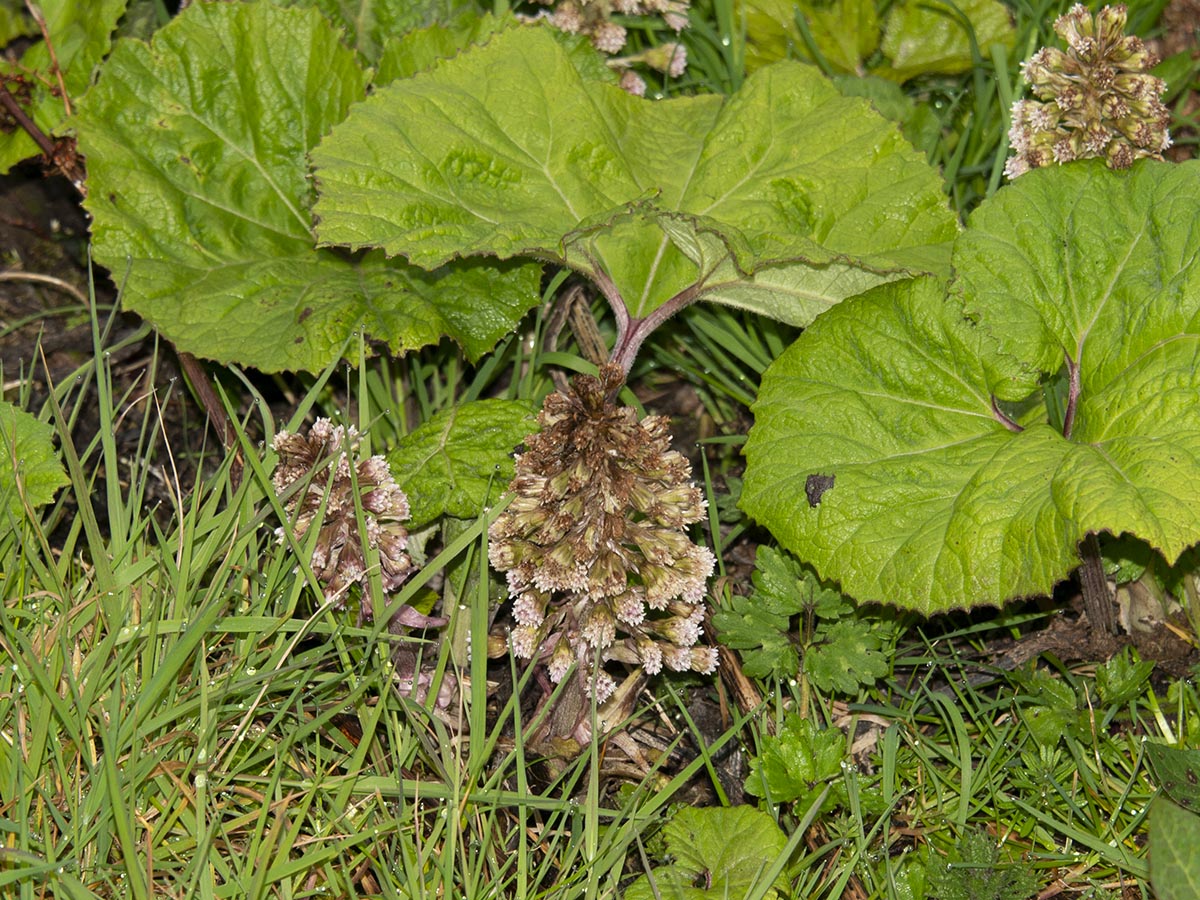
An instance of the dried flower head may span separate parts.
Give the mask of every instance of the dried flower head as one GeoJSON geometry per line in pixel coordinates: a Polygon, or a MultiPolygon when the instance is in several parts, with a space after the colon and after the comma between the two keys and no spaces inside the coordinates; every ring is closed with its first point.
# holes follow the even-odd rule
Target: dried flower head
{"type": "Polygon", "coordinates": [[[1005,174],[1014,179],[1030,169],[1086,158],[1105,158],[1111,168],[1127,168],[1138,158],[1162,159],[1162,152],[1171,144],[1167,128],[1170,114],[1160,99],[1166,83],[1147,72],[1158,61],[1138,37],[1123,34],[1128,14],[1124,5],[1106,6],[1093,16],[1083,5],[1077,4],[1055,22],[1055,31],[1067,44],[1067,51],[1044,47],[1023,64],[1022,72],[1037,100],[1022,99],[1014,103],[1009,138],[1014,154],[1006,163],[1005,174]]]}
{"type": "MultiPolygon", "coordinates": [[[[625,48],[627,37],[626,25],[614,20],[613,16],[634,17],[658,17],[661,25],[677,33],[687,27],[690,0],[537,0],[543,4],[554,7],[548,19],[556,28],[569,33],[587,35],[598,50],[613,57],[625,48]]],[[[633,65],[643,64],[678,78],[686,67],[686,53],[681,45],[670,43],[633,56],[610,60],[610,64],[624,73],[633,65]]],[[[631,93],[642,95],[645,87],[632,79],[622,79],[622,86],[631,93]]]]}
{"type": "Polygon", "coordinates": [[[517,458],[511,503],[491,526],[489,558],[497,570],[506,572],[517,625],[509,636],[515,655],[545,663],[552,681],[561,681],[573,662],[602,703],[616,684],[610,675],[594,663],[616,660],[656,673],[665,661],[670,668],[710,673],[717,667],[715,648],[694,647],[702,633],[705,585],[716,561],[710,551],[691,542],[684,529],[704,517],[705,503],[699,489],[690,482],[690,464],[670,448],[666,418],[654,415],[639,421],[635,410],[615,404],[625,376],[618,365],[604,365],[598,377],[576,377],[573,391],[549,395],[538,418],[542,431],[526,439],[526,452],[517,458]]]}
{"type": "MultiPolygon", "coordinates": [[[[348,588],[354,583],[367,584],[367,571],[364,549],[355,512],[355,481],[360,499],[368,545],[379,550],[383,591],[394,592],[409,575],[413,564],[405,551],[408,535],[401,522],[409,517],[408,501],[381,455],[357,461],[358,437],[356,429],[333,425],[328,418],[318,419],[306,433],[278,432],[272,446],[280,457],[273,475],[274,488],[281,496],[306,479],[308,484],[287,500],[286,508],[298,539],[302,539],[316,522],[319,534],[310,564],[324,587],[325,596],[343,609],[348,588]],[[324,514],[318,521],[323,502],[324,514]]],[[[371,617],[370,604],[363,604],[363,617],[371,617]]]]}
{"type": "Polygon", "coordinates": [[[644,79],[631,69],[625,69],[621,74],[619,85],[624,91],[635,96],[644,97],[646,90],[646,83],[644,79]]]}

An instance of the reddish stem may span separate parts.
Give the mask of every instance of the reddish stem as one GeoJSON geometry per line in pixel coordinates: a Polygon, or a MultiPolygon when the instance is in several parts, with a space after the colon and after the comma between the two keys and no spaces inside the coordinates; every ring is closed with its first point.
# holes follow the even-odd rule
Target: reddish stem
{"type": "Polygon", "coordinates": [[[52,158],[55,150],[54,142],[44,133],[28,115],[1,80],[0,82],[0,104],[15,119],[17,123],[34,141],[47,158],[52,158]]]}
{"type": "Polygon", "coordinates": [[[626,327],[618,327],[617,339],[609,360],[621,366],[627,376],[642,343],[652,332],[670,317],[693,302],[699,294],[701,288],[698,282],[676,295],[643,319],[629,319],[626,311],[624,318],[628,323],[626,327]]]}
{"type": "Polygon", "coordinates": [[[1017,423],[1004,413],[999,407],[996,399],[992,394],[991,401],[991,409],[994,417],[1007,429],[1015,433],[1023,432],[1023,427],[1017,423]]]}

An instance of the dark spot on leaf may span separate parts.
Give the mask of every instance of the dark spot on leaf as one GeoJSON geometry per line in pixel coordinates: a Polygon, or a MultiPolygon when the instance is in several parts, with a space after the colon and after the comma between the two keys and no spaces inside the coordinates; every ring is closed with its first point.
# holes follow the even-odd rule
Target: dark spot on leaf
{"type": "Polygon", "coordinates": [[[114,192],[110,192],[107,197],[110,203],[116,203],[117,196],[114,192]]]}
{"type": "Polygon", "coordinates": [[[814,508],[820,503],[824,493],[833,487],[835,482],[835,475],[815,473],[807,477],[805,485],[805,492],[810,508],[814,508]]]}
{"type": "Polygon", "coordinates": [[[179,160],[183,165],[190,165],[191,161],[189,157],[185,155],[180,155],[179,160]]]}
{"type": "Polygon", "coordinates": [[[389,289],[393,288],[394,285],[392,281],[386,281],[385,283],[385,287],[389,289]]]}
{"type": "Polygon", "coordinates": [[[312,307],[305,307],[300,314],[298,318],[298,322],[303,323],[313,312],[312,307]]]}
{"type": "Polygon", "coordinates": [[[296,336],[294,340],[294,344],[299,344],[303,343],[305,337],[301,336],[296,336]]]}
{"type": "Polygon", "coordinates": [[[1192,769],[1188,769],[1185,776],[1190,785],[1196,786],[1200,782],[1200,778],[1198,778],[1196,771],[1192,769]]]}

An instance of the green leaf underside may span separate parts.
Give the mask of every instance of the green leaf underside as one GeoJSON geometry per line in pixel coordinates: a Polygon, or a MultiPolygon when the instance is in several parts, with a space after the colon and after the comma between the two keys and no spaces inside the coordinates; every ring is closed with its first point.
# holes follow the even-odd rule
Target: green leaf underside
{"type": "MultiPolygon", "coordinates": [[[[422,266],[433,267],[460,255],[531,256],[559,261],[590,275],[608,274],[633,317],[643,317],[680,292],[709,278],[722,285],[739,276],[729,259],[744,271],[772,265],[803,270],[816,265],[813,291],[836,303],[842,277],[829,278],[820,268],[835,262],[882,272],[945,267],[944,245],[957,230],[935,174],[867,104],[844,98],[811,68],[789,63],[759,72],[733,99],[705,96],[650,102],[580,74],[564,48],[542,27],[511,29],[427,73],[386,86],[360,106],[312,154],[319,182],[318,233],[325,243],[380,247],[422,266]]],[[[797,292],[806,286],[802,270],[788,278],[797,292]]],[[[742,305],[755,309],[772,303],[743,297],[742,305]]]]}
{"type": "Polygon", "coordinates": [[[406,436],[387,458],[397,481],[409,498],[413,527],[419,527],[442,515],[471,520],[500,497],[513,477],[514,465],[511,452],[536,426],[532,418],[533,406],[524,402],[491,399],[464,403],[438,414],[406,436]]]}
{"type": "Polygon", "coordinates": [[[1195,851],[1200,839],[1200,817],[1160,797],[1154,800],[1150,815],[1150,866],[1151,880],[1157,900],[1191,900],[1200,895],[1200,855],[1195,851]]]}
{"type": "Polygon", "coordinates": [[[879,288],[822,316],[766,373],[746,450],[748,461],[743,506],[795,553],[860,601],[881,601],[928,613],[1048,592],[1078,564],[1077,543],[1089,532],[1130,533],[1148,542],[1172,561],[1200,537],[1200,408],[1194,399],[1200,386],[1200,293],[1196,284],[1200,233],[1181,212],[1200,204],[1200,166],[1145,163],[1126,175],[1108,172],[1100,163],[1031,173],[980,208],[956,250],[957,295],[950,300],[931,279],[879,288]],[[1040,399],[1027,400],[1020,434],[1007,430],[992,411],[992,395],[1014,401],[1032,397],[1041,377],[1060,368],[1064,346],[1078,353],[1083,391],[1071,440],[1047,424],[1040,399]],[[835,483],[812,506],[804,488],[811,474],[834,475],[835,483]],[[959,296],[981,321],[978,328],[961,319],[959,296]],[[999,351],[991,331],[1001,335],[1007,354],[999,351]]]}
{"type": "Polygon", "coordinates": [[[123,303],[153,323],[182,350],[223,362],[233,361],[266,370],[319,370],[335,360],[354,331],[400,352],[453,336],[473,359],[487,351],[536,300],[538,275],[534,266],[455,267],[432,274],[373,253],[353,258],[332,250],[316,250],[311,228],[312,187],[307,175],[306,151],[363,95],[368,78],[332,28],[315,10],[284,10],[265,4],[194,4],[146,43],[121,42],[74,121],[89,162],[89,197],[95,258],[125,284],[123,303]]]}
{"type": "Polygon", "coordinates": [[[11,517],[6,527],[14,520],[19,521],[23,514],[22,493],[29,506],[36,507],[51,502],[57,490],[69,483],[65,470],[54,449],[52,441],[53,428],[9,403],[0,402],[0,452],[3,456],[3,462],[0,466],[0,501],[4,502],[11,517]]]}
{"type": "MultiPolygon", "coordinates": [[[[653,869],[653,884],[647,875],[640,876],[624,893],[625,900],[648,900],[661,897],[671,900],[705,900],[709,898],[732,898],[748,896],[760,884],[763,873],[786,848],[787,838],[769,815],[748,805],[731,808],[682,808],[664,828],[664,839],[673,864],[653,869]]],[[[781,875],[773,885],[754,895],[766,898],[778,897],[787,882],[781,875]]]]}
{"type": "MultiPolygon", "coordinates": [[[[38,4],[54,49],[54,56],[68,96],[74,101],[87,90],[94,67],[100,63],[111,47],[111,36],[125,10],[127,0],[92,0],[84,4],[76,0],[41,0],[38,4]]],[[[49,49],[43,40],[36,40],[16,63],[0,59],[0,74],[24,74],[32,87],[30,117],[46,135],[53,135],[62,124],[66,114],[65,101],[50,88],[58,86],[49,49]]],[[[41,152],[34,140],[21,128],[8,133],[0,132],[0,175],[17,163],[41,152]]],[[[35,24],[27,33],[40,35],[35,24]]],[[[12,27],[19,28],[22,23],[14,17],[12,27]]],[[[0,46],[8,42],[0,39],[0,46]]]]}

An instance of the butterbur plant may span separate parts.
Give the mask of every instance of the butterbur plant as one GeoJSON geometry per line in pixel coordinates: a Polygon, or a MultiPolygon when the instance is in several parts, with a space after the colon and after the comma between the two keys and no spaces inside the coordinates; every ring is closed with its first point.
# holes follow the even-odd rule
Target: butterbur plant
{"type": "MultiPolygon", "coordinates": [[[[1173,565],[1200,537],[1200,378],[1196,352],[1200,337],[1200,233],[1190,225],[1200,204],[1200,164],[1140,160],[1127,170],[1111,171],[1098,159],[1028,173],[980,205],[956,244],[951,289],[931,278],[881,287],[839,306],[818,320],[766,371],[749,436],[743,507],[800,557],[859,601],[878,601],[929,613],[1048,593],[1087,557],[1098,566],[1097,535],[1129,535],[1147,543],[1173,565]]],[[[1111,598],[1088,608],[1112,616],[1111,598]]]]}
{"type": "Polygon", "coordinates": [[[594,283],[612,308],[618,331],[611,359],[628,372],[642,342],[666,318],[689,304],[704,300],[745,308],[803,326],[826,308],[873,285],[929,271],[946,272],[948,244],[958,229],[935,171],[866,102],[842,97],[822,75],[801,64],[781,63],[755,73],[734,97],[698,96],[649,102],[582,71],[547,28],[528,25],[507,30],[424,73],[385,86],[355,108],[312,153],[318,188],[317,233],[322,243],[379,248],[430,269],[464,256],[529,257],[571,268],[594,283]]]}
{"type": "Polygon", "coordinates": [[[710,673],[717,667],[716,648],[696,646],[705,612],[705,586],[715,562],[711,551],[692,542],[684,530],[704,517],[705,503],[698,488],[690,480],[690,464],[670,447],[666,417],[650,416],[638,421],[636,411],[615,401],[625,377],[619,366],[607,364],[598,376],[578,376],[571,391],[549,395],[539,416],[541,431],[526,438],[526,451],[517,458],[511,502],[491,526],[489,555],[493,567],[506,574],[517,624],[510,636],[515,655],[545,663],[552,682],[561,682],[573,665],[601,703],[617,686],[611,675],[594,663],[613,660],[639,666],[652,675],[664,669],[710,673]]]}
{"type": "Polygon", "coordinates": [[[1087,158],[1103,158],[1111,168],[1126,169],[1138,158],[1162,159],[1162,153],[1171,143],[1167,128],[1170,113],[1160,99],[1167,85],[1148,71],[1158,61],[1138,37],[1124,35],[1127,13],[1124,5],[1106,6],[1094,15],[1080,3],[1055,21],[1054,30],[1067,44],[1067,49],[1043,48],[1023,64],[1022,72],[1037,100],[1021,99],[1014,103],[1009,137],[1014,154],[1006,163],[1005,174],[1013,179],[1032,169],[1087,158]]]}
{"type": "Polygon", "coordinates": [[[282,8],[269,2],[195,3],[158,30],[150,41],[120,40],[91,90],[75,104],[71,122],[88,162],[88,198],[94,259],[120,276],[123,306],[152,322],[178,349],[223,363],[234,362],[267,371],[320,371],[339,358],[352,334],[362,335],[369,347],[401,352],[452,338],[471,361],[481,358],[536,302],[541,268],[535,264],[494,267],[459,261],[430,272],[372,253],[354,255],[316,247],[310,208],[315,197],[306,154],[383,75],[366,67],[338,29],[315,8],[282,8]]]}
{"type": "Polygon", "coordinates": [[[543,663],[556,682],[574,665],[600,701],[614,690],[612,676],[594,662],[619,661],[653,673],[663,669],[712,671],[716,661],[712,648],[696,647],[712,555],[689,540],[683,529],[703,516],[703,504],[683,457],[670,451],[666,420],[619,407],[615,399],[644,339],[673,313],[702,299],[750,309],[805,326],[825,308],[870,286],[945,267],[946,243],[957,230],[934,171],[867,104],[842,97],[822,76],[799,64],[781,64],[756,74],[736,97],[700,96],[649,102],[583,72],[546,28],[526,26],[506,31],[423,74],[384,87],[351,113],[312,153],[320,197],[315,208],[321,241],[400,254],[416,265],[433,268],[465,255],[526,256],[565,266],[588,278],[608,301],[618,330],[608,366],[545,402],[541,433],[529,438],[512,482],[512,503],[491,528],[491,562],[508,576],[517,624],[510,639],[516,655],[543,663]]]}
{"type": "MultiPolygon", "coordinates": [[[[69,121],[88,160],[88,201],[95,259],[124,277],[123,305],[152,321],[183,351],[267,370],[321,370],[340,355],[352,334],[397,353],[452,337],[469,360],[479,360],[536,304],[542,263],[568,268],[591,281],[611,307],[617,333],[610,357],[617,373],[628,373],[645,338],[675,312],[706,299],[805,326],[829,307],[872,287],[926,273],[948,274],[948,246],[959,228],[935,170],[865,101],[844,97],[813,68],[786,62],[756,72],[733,97],[705,95],[650,102],[619,89],[606,67],[544,25],[499,26],[483,45],[447,51],[431,31],[393,43],[349,29],[356,51],[318,10],[249,3],[192,3],[148,41],[119,41],[69,121]],[[431,67],[410,77],[396,53],[427,59],[431,67]]],[[[682,655],[697,636],[701,557],[689,557],[680,535],[638,548],[645,564],[629,562],[654,616],[616,607],[613,594],[548,626],[550,606],[537,627],[577,628],[594,649],[648,667],[705,668],[710,656],[682,655]],[[687,558],[686,585],[667,585],[652,567],[687,558]]],[[[348,523],[347,487],[332,474],[315,566],[332,597],[362,578],[363,550],[348,523]]],[[[654,420],[594,439],[649,483],[657,479],[654,454],[665,450],[665,423],[654,420]]],[[[574,0],[578,12],[657,16],[671,30],[683,28],[686,3],[661,0],[574,0]]],[[[671,71],[684,63],[678,48],[665,41],[637,61],[671,71]]],[[[400,576],[394,542],[381,548],[385,583],[400,576]]],[[[634,526],[647,514],[633,495],[622,500],[634,526]]],[[[364,505],[387,541],[394,519],[364,505]]],[[[383,485],[383,473],[351,468],[366,483],[383,485]]],[[[681,510],[690,502],[684,475],[676,486],[681,510]]],[[[299,443],[287,452],[315,457],[317,448],[299,443]]],[[[604,48],[618,51],[617,33],[609,28],[604,48]]],[[[600,391],[607,396],[617,374],[606,374],[600,391]]],[[[308,495],[293,512],[304,525],[308,495]]],[[[522,608],[523,626],[533,627],[535,612],[522,608]]]]}
{"type": "MultiPolygon", "coordinates": [[[[360,459],[357,430],[320,418],[305,433],[278,431],[272,445],[279,458],[271,480],[279,496],[286,497],[286,510],[297,542],[302,544],[311,527],[319,528],[310,563],[328,601],[343,610],[350,587],[357,583],[368,597],[367,546],[378,551],[383,592],[395,592],[411,573],[413,566],[406,549],[408,534],[402,523],[409,517],[408,499],[395,481],[384,457],[378,455],[360,459]],[[358,507],[361,511],[366,543],[359,529],[358,507]]],[[[374,610],[365,599],[360,608],[360,618],[372,619],[374,610]]],[[[278,530],[279,539],[284,540],[283,527],[278,530]]]]}

